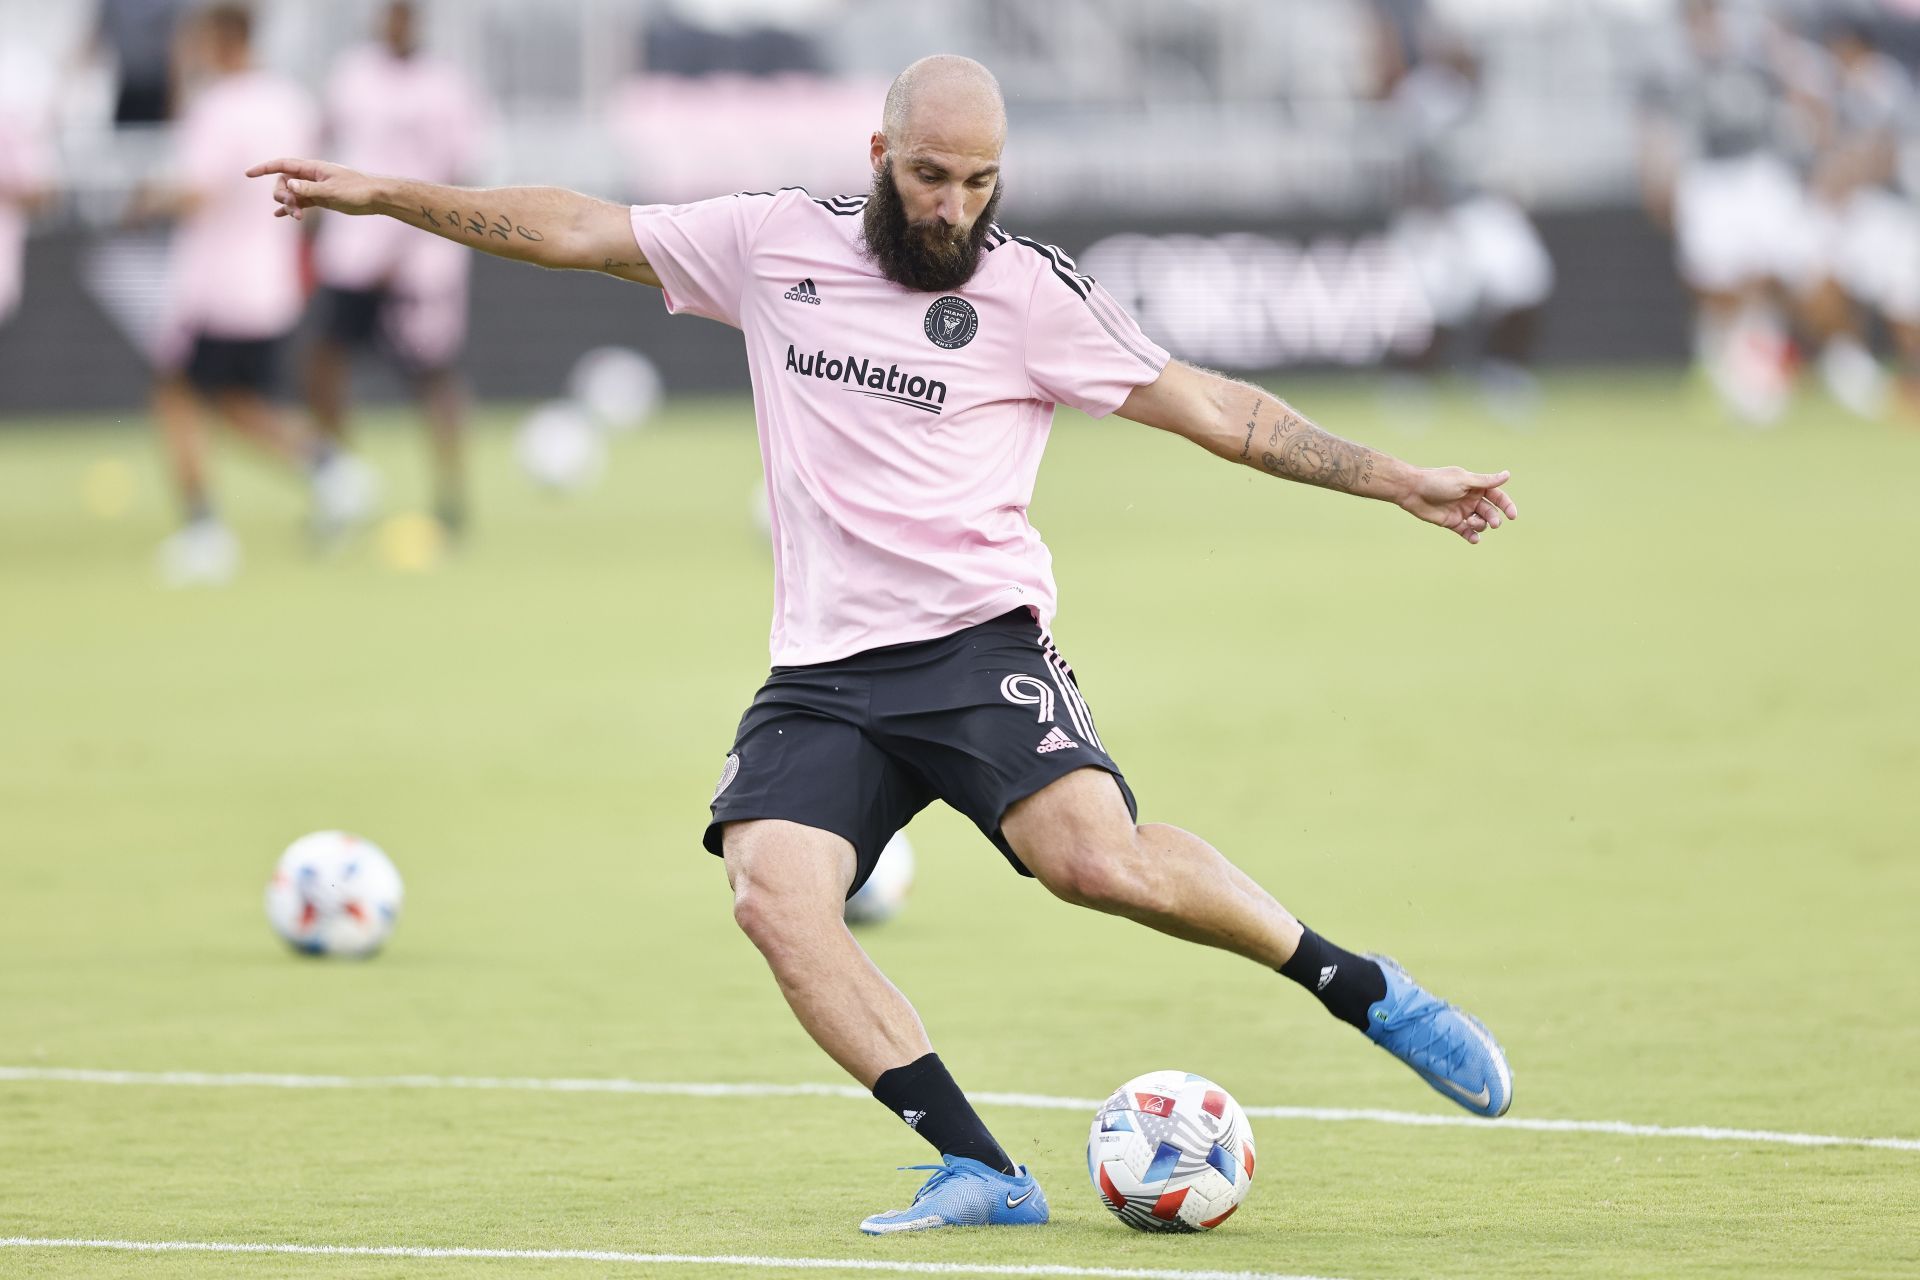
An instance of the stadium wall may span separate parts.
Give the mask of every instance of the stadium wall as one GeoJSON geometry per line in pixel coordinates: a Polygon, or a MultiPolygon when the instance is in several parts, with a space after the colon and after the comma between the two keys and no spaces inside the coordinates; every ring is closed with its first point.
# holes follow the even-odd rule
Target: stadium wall
{"type": "MultiPolygon", "coordinates": [[[[1249,374],[1281,368],[1373,367],[1421,344],[1429,312],[1377,223],[1062,217],[1015,225],[1022,234],[1066,249],[1137,311],[1147,331],[1184,358],[1249,374]]],[[[164,249],[154,238],[102,241],[72,229],[40,234],[29,243],[23,308],[0,330],[0,415],[68,410],[127,411],[143,406],[148,389],[139,336],[157,323],[163,305],[164,249]]],[[[546,271],[481,257],[474,272],[471,341],[465,364],[477,393],[490,398],[539,399],[558,394],[571,363],[583,350],[610,342],[637,347],[659,364],[670,391],[727,391],[746,387],[746,363],[738,340],[713,322],[671,319],[647,289],[598,276],[546,271]]],[[[1686,359],[1688,302],[1672,271],[1669,241],[1635,209],[1543,214],[1537,223],[1555,265],[1556,289],[1543,314],[1536,355],[1545,367],[1679,361],[1686,359]]],[[[358,383],[370,399],[390,399],[402,389],[387,370],[367,367],[358,383]]]]}

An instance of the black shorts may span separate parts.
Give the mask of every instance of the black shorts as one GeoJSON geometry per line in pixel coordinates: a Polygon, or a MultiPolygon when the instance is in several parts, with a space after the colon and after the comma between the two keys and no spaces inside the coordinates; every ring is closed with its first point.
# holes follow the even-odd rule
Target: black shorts
{"type": "Polygon", "coordinates": [[[381,336],[381,319],[389,296],[386,288],[350,289],[322,285],[316,292],[316,302],[320,313],[321,329],[326,337],[344,346],[363,347],[374,345],[381,336]]]}
{"type": "Polygon", "coordinates": [[[864,884],[888,839],[932,800],[940,798],[972,820],[1022,875],[1030,875],[1000,831],[1001,818],[1012,805],[1072,771],[1092,765],[1114,774],[1130,812],[1137,816],[1135,797],[1101,742],[1071,671],[1024,607],[1001,617],[935,640],[879,648],[824,664],[774,668],[743,717],[714,795],[703,844],[711,853],[722,855],[722,825],[750,819],[784,819],[838,834],[854,845],[858,866],[849,894],[864,884]]]}
{"type": "Polygon", "coordinates": [[[283,339],[229,339],[198,335],[194,339],[183,373],[190,385],[204,393],[228,390],[246,390],[269,396],[277,387],[283,339]]]}

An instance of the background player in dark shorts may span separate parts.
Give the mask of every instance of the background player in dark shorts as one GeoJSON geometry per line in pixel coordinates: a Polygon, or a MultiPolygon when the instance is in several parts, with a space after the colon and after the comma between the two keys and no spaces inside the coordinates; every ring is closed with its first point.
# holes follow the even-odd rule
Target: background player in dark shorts
{"type": "MultiPolygon", "coordinates": [[[[435,516],[449,534],[464,530],[467,514],[464,450],[467,392],[458,368],[468,329],[470,257],[456,246],[394,222],[334,218],[323,224],[315,242],[314,266],[320,285],[314,298],[320,332],[306,355],[304,389],[309,409],[322,434],[338,446],[348,443],[351,360],[354,352],[374,350],[402,375],[426,418],[431,442],[435,516]]],[[[381,171],[403,170],[453,182],[464,179],[477,165],[485,114],[462,73],[421,49],[419,15],[411,2],[392,0],[379,9],[373,40],[341,52],[330,73],[324,99],[326,129],[331,142],[356,166],[381,171]]]]}
{"type": "Polygon", "coordinates": [[[280,351],[299,317],[302,303],[296,238],[259,232],[253,209],[264,204],[237,173],[239,157],[266,139],[310,137],[312,112],[300,88],[252,65],[250,11],[235,5],[215,4],[196,14],[181,44],[186,65],[205,72],[177,130],[178,172],[172,184],[143,191],[134,214],[175,219],[169,278],[168,318],[152,352],[156,369],[152,402],[181,503],[183,525],[160,546],[160,573],[172,585],[218,585],[238,571],[239,543],[215,512],[208,472],[207,417],[215,417],[309,481],[314,532],[330,539],[363,516],[371,498],[367,476],[354,460],[338,455],[274,400],[280,351]]]}

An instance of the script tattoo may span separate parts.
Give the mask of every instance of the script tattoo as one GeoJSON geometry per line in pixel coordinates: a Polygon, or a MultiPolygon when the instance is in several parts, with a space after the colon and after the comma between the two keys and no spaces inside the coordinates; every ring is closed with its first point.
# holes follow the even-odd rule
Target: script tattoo
{"type": "Polygon", "coordinates": [[[1266,444],[1269,449],[1277,447],[1284,436],[1304,424],[1304,419],[1294,413],[1283,402],[1281,415],[1275,422],[1266,440],[1266,444]]]}
{"type": "Polygon", "coordinates": [[[1274,475],[1322,487],[1351,492],[1365,485],[1373,473],[1375,456],[1371,450],[1336,437],[1303,422],[1300,429],[1291,434],[1278,453],[1270,451],[1262,453],[1262,466],[1274,475]]]}
{"type": "Polygon", "coordinates": [[[629,269],[637,266],[637,263],[618,260],[608,257],[603,262],[602,271],[610,273],[620,270],[629,269]]]}
{"type": "Polygon", "coordinates": [[[479,211],[472,211],[464,215],[458,210],[448,209],[443,214],[423,204],[420,209],[420,215],[426,226],[437,229],[443,226],[455,231],[462,231],[477,238],[496,238],[509,241],[516,235],[522,239],[533,242],[544,241],[544,233],[516,223],[505,214],[488,215],[479,211]]]}
{"type": "Polygon", "coordinates": [[[1257,399],[1252,404],[1250,417],[1246,425],[1246,435],[1240,455],[1241,459],[1246,460],[1250,458],[1251,443],[1256,429],[1257,421],[1261,407],[1261,401],[1257,399]]]}

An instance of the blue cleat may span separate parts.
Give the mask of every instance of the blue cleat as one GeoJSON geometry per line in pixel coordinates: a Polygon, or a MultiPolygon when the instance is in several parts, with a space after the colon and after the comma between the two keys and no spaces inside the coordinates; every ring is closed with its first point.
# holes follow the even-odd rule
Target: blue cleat
{"type": "Polygon", "coordinates": [[[1049,1221],[1048,1201],[1033,1177],[1023,1166],[1010,1176],[971,1158],[946,1156],[942,1165],[910,1166],[906,1168],[934,1171],[907,1208],[872,1215],[860,1223],[861,1231],[873,1235],[961,1226],[1004,1225],[1037,1225],[1049,1221]]]}
{"type": "Polygon", "coordinates": [[[1380,966],[1387,984],[1387,995],[1369,1008],[1367,1036],[1411,1067],[1434,1089],[1471,1112],[1491,1118],[1502,1116],[1509,1108],[1512,1091],[1511,1072],[1502,1049],[1479,1020],[1425,991],[1394,960],[1377,954],[1368,956],[1380,966]]]}

